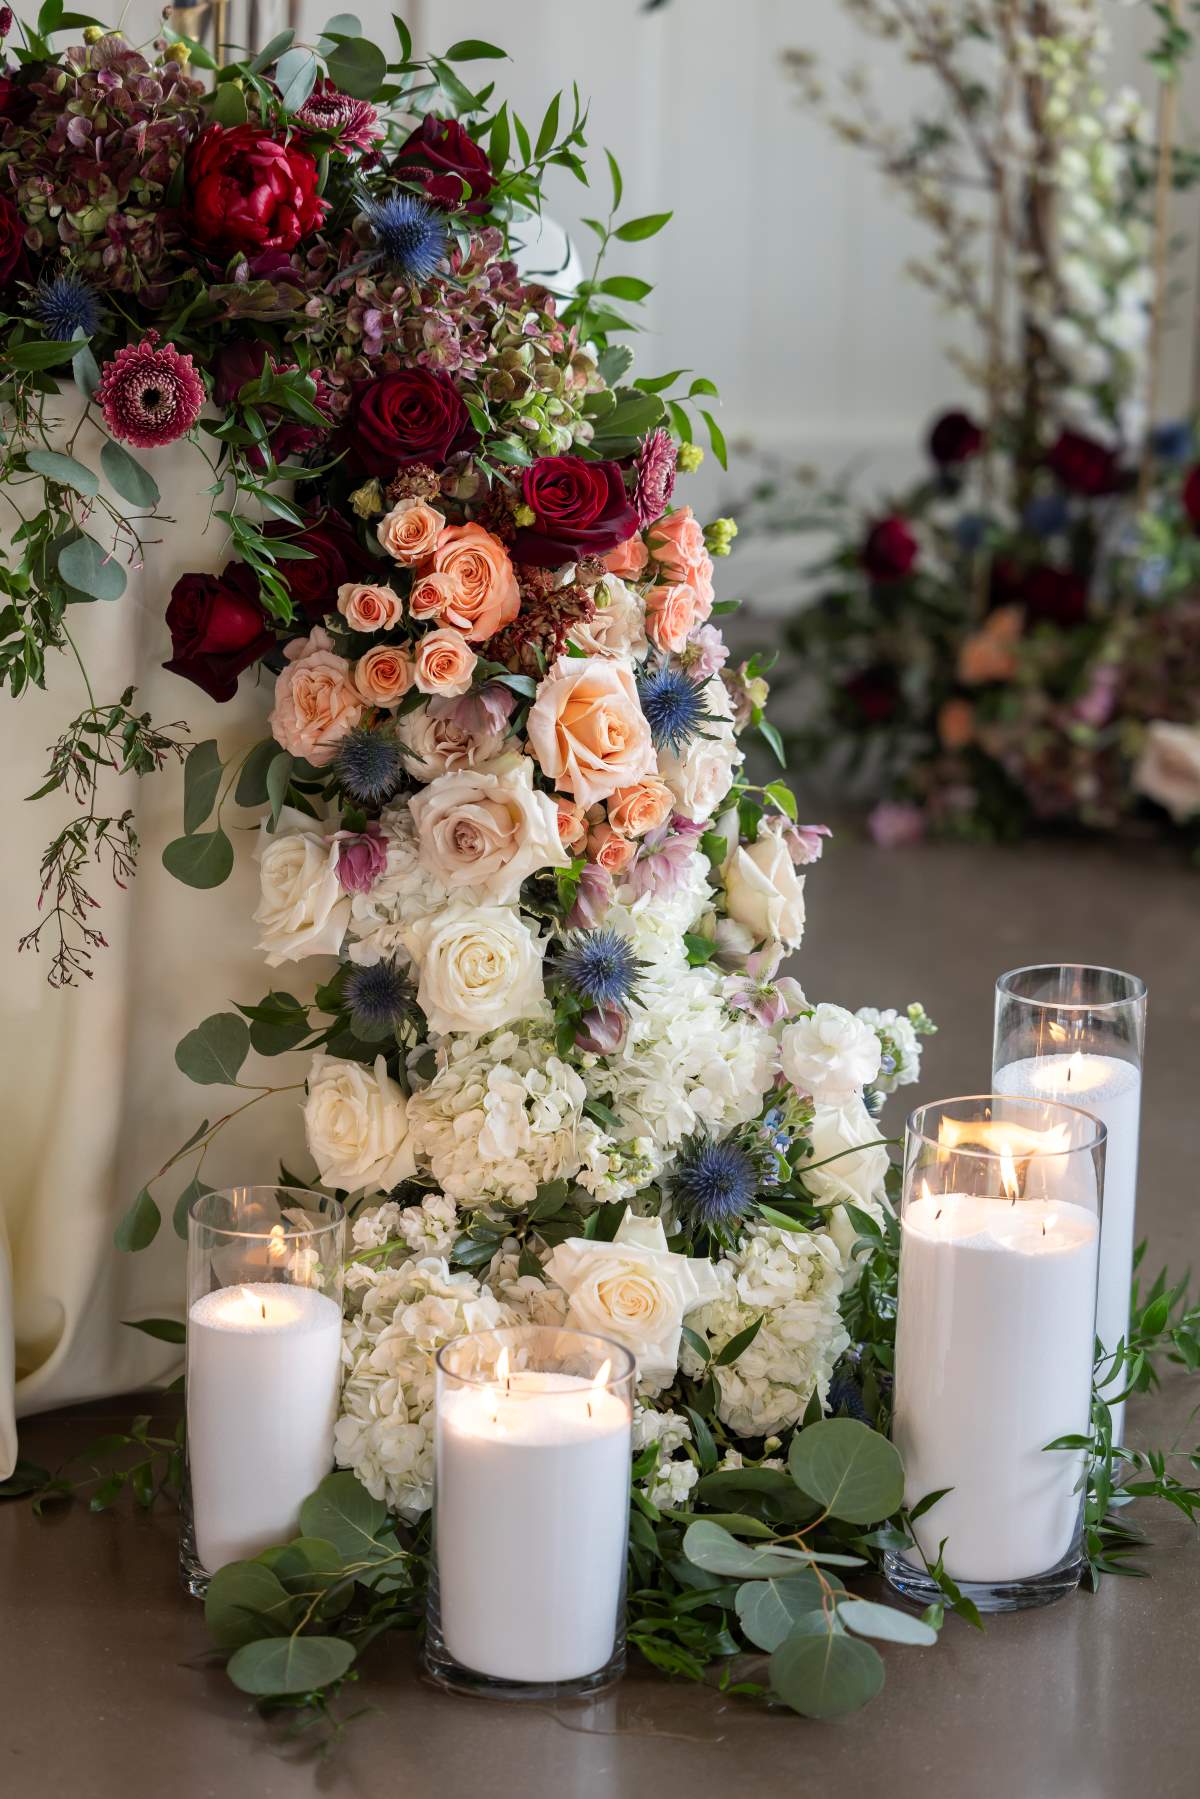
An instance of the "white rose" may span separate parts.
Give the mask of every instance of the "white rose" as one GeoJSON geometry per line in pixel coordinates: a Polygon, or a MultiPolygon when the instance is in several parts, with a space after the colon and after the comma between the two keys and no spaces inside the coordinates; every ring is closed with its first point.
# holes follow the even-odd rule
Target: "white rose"
{"type": "Polygon", "coordinates": [[[659,774],[675,797],[679,811],[693,822],[702,822],[712,818],[730,791],[735,770],[743,758],[733,728],[731,703],[725,686],[718,675],[704,683],[703,695],[709,718],[703,727],[704,735],[693,738],[680,754],[669,748],[660,751],[658,757],[659,774]]]}
{"type": "Polygon", "coordinates": [[[476,1037],[538,1012],[543,1005],[542,943],[513,908],[476,906],[458,900],[426,918],[417,920],[401,933],[401,941],[419,969],[418,1000],[434,1033],[462,1032],[476,1037]]]}
{"type": "Polygon", "coordinates": [[[1132,774],[1135,788],[1165,808],[1178,825],[1200,812],[1200,725],[1188,726],[1156,720],[1149,725],[1140,757],[1132,774]]]}
{"type": "Polygon", "coordinates": [[[616,659],[631,658],[640,660],[647,653],[648,643],[645,631],[644,609],[636,593],[617,577],[608,574],[592,591],[596,609],[591,619],[572,626],[568,641],[586,655],[597,655],[616,659]]]}
{"type": "Polygon", "coordinates": [[[809,1015],[798,1017],[784,1029],[781,1040],[782,1065],[787,1078],[797,1090],[825,1106],[840,1106],[861,1096],[862,1087],[879,1075],[881,1048],[875,1029],[847,1010],[834,1004],[821,1003],[809,1015]]]}
{"type": "Polygon", "coordinates": [[[636,1356],[639,1382],[648,1390],[660,1390],[673,1382],[678,1364],[682,1325],[687,1314],[718,1297],[719,1282],[715,1267],[707,1258],[691,1258],[668,1251],[664,1228],[659,1218],[640,1218],[627,1211],[613,1241],[607,1243],[584,1238],[570,1238],[554,1249],[545,1266],[546,1275],[568,1294],[568,1324],[618,1341],[636,1356]]]}
{"type": "Polygon", "coordinates": [[[313,1058],[308,1077],[308,1096],[304,1110],[306,1140],[324,1184],[353,1192],[389,1189],[415,1172],[415,1160],[409,1139],[406,1098],[400,1087],[387,1075],[385,1057],[377,1056],[373,1071],[358,1063],[346,1062],[318,1053],[313,1058]]]}
{"type": "Polygon", "coordinates": [[[478,766],[491,760],[503,746],[504,732],[475,736],[445,712],[446,702],[435,700],[399,717],[396,726],[396,736],[408,753],[405,769],[415,780],[429,782],[451,770],[478,766]]]}
{"type": "Polygon", "coordinates": [[[889,1160],[887,1149],[880,1142],[880,1129],[860,1098],[839,1107],[817,1105],[810,1135],[813,1153],[811,1162],[825,1164],[815,1168],[801,1162],[797,1171],[818,1204],[829,1205],[848,1202],[864,1208],[881,1195],[889,1160]]]}
{"type": "MultiPolygon", "coordinates": [[[[868,1252],[864,1249],[856,1253],[855,1245],[861,1240],[859,1230],[851,1220],[844,1206],[840,1204],[830,1207],[825,1220],[825,1230],[840,1254],[843,1270],[843,1290],[848,1291],[856,1285],[862,1273],[862,1261],[868,1252]]],[[[885,1204],[873,1197],[855,1203],[882,1227],[885,1216],[885,1204]]]]}
{"type": "Polygon", "coordinates": [[[283,808],[273,835],[264,819],[255,853],[260,875],[260,902],[252,917],[263,929],[257,946],[265,955],[269,967],[313,955],[337,954],[350,918],[351,898],[340,886],[337,874],[338,842],[314,829],[314,821],[292,808],[283,808]]]}
{"type": "Polygon", "coordinates": [[[736,847],[724,870],[727,915],[746,926],[758,941],[776,941],[795,949],[800,943],[805,928],[804,876],[797,874],[789,849],[778,834],[765,830],[754,843],[736,847]]]}
{"type": "Polygon", "coordinates": [[[571,863],[562,846],[556,805],[550,796],[533,787],[533,762],[522,756],[509,765],[484,771],[462,769],[439,776],[409,803],[418,834],[420,862],[450,890],[467,885],[486,887],[489,898],[503,904],[515,900],[525,877],[544,867],[567,867],[571,863]]]}

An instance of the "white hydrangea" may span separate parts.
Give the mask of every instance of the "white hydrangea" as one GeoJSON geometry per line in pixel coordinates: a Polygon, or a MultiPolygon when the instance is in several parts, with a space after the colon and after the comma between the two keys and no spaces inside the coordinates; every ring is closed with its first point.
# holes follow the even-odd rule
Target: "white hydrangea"
{"type": "Polygon", "coordinates": [[[375,1271],[360,1265],[343,1330],[342,1357],[345,1374],[335,1436],[337,1465],[351,1469],[369,1492],[410,1523],[418,1519],[431,1505],[434,1462],[435,1353],[443,1345],[469,1332],[503,1327],[518,1321],[515,1314],[467,1272],[451,1272],[444,1257],[426,1256],[375,1271]]]}
{"type": "MultiPolygon", "coordinates": [[[[401,938],[409,926],[443,910],[450,898],[449,889],[420,864],[416,829],[406,804],[384,811],[379,822],[387,843],[387,865],[368,892],[353,895],[347,953],[351,961],[368,966],[390,957],[410,961],[401,938]]],[[[457,899],[477,899],[474,888],[457,890],[457,899]]]]}
{"type": "Polygon", "coordinates": [[[403,1207],[393,1200],[360,1212],[351,1225],[352,1242],[356,1251],[381,1248],[385,1243],[401,1242],[413,1256],[443,1256],[448,1254],[458,1234],[457,1209],[453,1200],[443,1193],[429,1193],[419,1203],[403,1207]]]}
{"type": "Polygon", "coordinates": [[[877,1091],[889,1094],[900,1086],[914,1083],[919,1079],[922,1053],[919,1037],[909,1017],[893,1008],[881,1009],[870,1007],[862,1007],[857,1010],[856,1017],[879,1035],[882,1054],[880,1069],[872,1084],[877,1091]]]}
{"type": "Polygon", "coordinates": [[[713,897],[708,858],[696,850],[682,863],[682,873],[672,891],[635,895],[626,883],[619,886],[603,922],[605,926],[617,930],[630,941],[640,959],[660,967],[687,967],[684,933],[691,931],[711,905],[713,897]]]}
{"type": "MultiPolygon", "coordinates": [[[[768,1225],[751,1225],[734,1252],[722,1257],[718,1267],[725,1291],[721,1297],[689,1318],[689,1326],[706,1338],[715,1357],[732,1338],[763,1317],[756,1337],[734,1362],[714,1370],[719,1389],[718,1415],[728,1427],[741,1436],[771,1435],[799,1421],[815,1392],[824,1406],[833,1369],[849,1340],[841,1319],[842,1259],[837,1246],[825,1232],[786,1231],[768,1225]]],[[[701,1360],[684,1342],[683,1372],[698,1378],[702,1372],[701,1360]]]]}
{"type": "Polygon", "coordinates": [[[537,1325],[560,1326],[564,1324],[567,1308],[567,1296],[560,1289],[532,1273],[521,1274],[519,1270],[519,1252],[516,1239],[506,1239],[489,1266],[486,1283],[488,1288],[524,1321],[537,1325]]]}

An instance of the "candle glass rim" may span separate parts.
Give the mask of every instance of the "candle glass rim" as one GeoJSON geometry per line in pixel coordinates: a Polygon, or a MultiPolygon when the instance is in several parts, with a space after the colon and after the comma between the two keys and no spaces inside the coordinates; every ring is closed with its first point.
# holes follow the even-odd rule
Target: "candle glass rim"
{"type": "MultiPolygon", "coordinates": [[[[637,1363],[635,1355],[624,1345],[600,1332],[584,1331],[571,1326],[550,1324],[518,1324],[465,1333],[444,1343],[435,1353],[436,1368],[443,1378],[460,1386],[481,1390],[494,1389],[498,1384],[494,1373],[460,1373],[446,1361],[466,1343],[483,1338],[506,1339],[537,1332],[549,1332],[594,1345],[602,1345],[612,1361],[612,1368],[599,1390],[613,1391],[636,1379],[637,1363]]],[[[522,1394],[537,1394],[552,1398],[571,1399],[579,1389],[544,1386],[522,1382],[522,1394]]],[[[522,1370],[514,1371],[524,1374],[551,1374],[552,1370],[522,1370]]]]}
{"type": "MultiPolygon", "coordinates": [[[[992,1149],[969,1145],[946,1145],[917,1122],[927,1113],[970,1104],[989,1105],[1000,1100],[1006,1110],[1021,1109],[1041,1115],[1059,1113],[1072,1115],[1087,1124],[1092,1133],[1060,1148],[1047,1147],[1034,1152],[1040,1158],[1063,1157],[1092,1152],[1107,1145],[1108,1127],[1085,1107],[1058,1100],[993,1092],[954,1096],[926,1102],[912,1110],[905,1121],[908,1138],[929,1146],[949,1157],[965,1157],[987,1162],[1000,1162],[1005,1155],[1012,1153],[1010,1146],[992,1149]]],[[[1004,1123],[1003,1119],[987,1119],[980,1117],[979,1123],[1004,1123]]],[[[1015,1114],[1010,1121],[1015,1124],[1021,1121],[1015,1114]]],[[[904,1162],[908,1162],[907,1145],[904,1162]]]]}
{"type": "MultiPolygon", "coordinates": [[[[248,1242],[276,1240],[272,1234],[281,1226],[288,1241],[303,1238],[316,1238],[341,1229],[347,1218],[346,1205],[334,1197],[288,1183],[262,1182],[211,1190],[196,1197],[188,1207],[188,1221],[208,1236],[248,1242]],[[293,1225],[282,1217],[273,1225],[258,1229],[245,1229],[213,1223],[202,1215],[202,1208],[215,1200],[231,1200],[237,1194],[252,1195],[260,1192],[293,1195],[307,1202],[314,1202],[318,1220],[305,1225],[293,1225]]],[[[313,1204],[304,1206],[306,1213],[315,1209],[313,1204]]]]}
{"type": "Polygon", "coordinates": [[[1077,963],[1041,963],[1025,965],[1005,971],[995,981],[996,992],[1008,1000],[1032,1007],[1056,1011],[1097,1013],[1116,1010],[1145,1003],[1149,990],[1144,979],[1127,971],[1104,965],[1077,963]],[[1127,985],[1128,992],[1106,999],[1077,1000],[1057,998],[1041,998],[1022,991],[1015,983],[1024,975],[1070,972],[1110,976],[1127,985]]]}

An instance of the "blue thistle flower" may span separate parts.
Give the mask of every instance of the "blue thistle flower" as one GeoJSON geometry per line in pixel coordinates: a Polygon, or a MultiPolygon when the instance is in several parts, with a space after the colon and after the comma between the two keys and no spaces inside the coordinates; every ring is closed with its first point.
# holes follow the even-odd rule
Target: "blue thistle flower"
{"type": "Polygon", "coordinates": [[[1054,494],[1038,496],[1029,502],[1022,515],[1022,523],[1025,529],[1039,536],[1048,537],[1056,535],[1065,530],[1069,522],[1069,509],[1064,497],[1054,494]]]}
{"type": "Polygon", "coordinates": [[[416,196],[406,193],[398,193],[381,200],[367,200],[361,208],[380,252],[388,262],[403,274],[419,281],[427,280],[435,271],[446,254],[447,236],[445,222],[441,215],[416,196]]]}
{"type": "Polygon", "coordinates": [[[710,718],[700,687],[681,671],[664,665],[643,676],[638,685],[639,699],[656,749],[669,748],[679,754],[710,718]]]}
{"type": "Polygon", "coordinates": [[[1187,460],[1191,452],[1193,440],[1192,427],[1186,419],[1158,424],[1150,431],[1150,445],[1154,455],[1163,461],[1180,462],[1187,460]]]}
{"type": "Polygon", "coordinates": [[[334,758],[333,771],[345,793],[360,806],[381,805],[393,796],[403,782],[405,751],[391,736],[358,726],[344,738],[334,758]]]}
{"type": "Polygon", "coordinates": [[[835,1371],[830,1383],[827,1402],[829,1414],[847,1416],[869,1425],[873,1423],[867,1411],[861,1386],[849,1369],[842,1367],[835,1371]]]}
{"type": "Polygon", "coordinates": [[[674,1204],[683,1222],[691,1227],[718,1231],[742,1218],[753,1204],[760,1178],[757,1160],[751,1152],[734,1138],[719,1141],[698,1134],[685,1140],[679,1151],[672,1180],[674,1204]]]}
{"type": "Polygon", "coordinates": [[[625,1006],[635,990],[641,965],[628,940],[613,928],[603,928],[579,932],[568,938],[557,965],[557,973],[575,995],[591,1007],[625,1006]]]}
{"type": "Polygon", "coordinates": [[[64,274],[39,281],[33,291],[31,310],[42,325],[48,337],[60,341],[69,342],[80,329],[89,337],[94,334],[100,324],[102,309],[98,293],[89,282],[73,274],[64,274]]]}
{"type": "Polygon", "coordinates": [[[351,1012],[351,1024],[357,1035],[368,1041],[374,1041],[390,1033],[413,1012],[415,1003],[411,984],[393,963],[383,961],[371,966],[351,965],[342,984],[343,997],[351,1012]]]}
{"type": "Polygon", "coordinates": [[[953,527],[953,534],[959,547],[967,553],[972,553],[982,546],[994,522],[988,514],[976,512],[968,512],[961,515],[953,527]]]}

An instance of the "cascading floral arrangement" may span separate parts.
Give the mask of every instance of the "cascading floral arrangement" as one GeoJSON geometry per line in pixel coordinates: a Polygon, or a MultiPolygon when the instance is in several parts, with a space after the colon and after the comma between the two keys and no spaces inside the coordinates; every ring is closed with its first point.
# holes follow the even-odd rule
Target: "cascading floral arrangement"
{"type": "MultiPolygon", "coordinates": [[[[771,531],[816,530],[833,538],[829,553],[807,570],[812,598],[788,628],[806,699],[792,747],[798,758],[860,769],[864,793],[880,801],[870,822],[881,841],[913,840],[929,829],[994,839],[1048,824],[1109,831],[1138,816],[1181,827],[1184,843],[1200,844],[1200,471],[1193,429],[1186,422],[1151,429],[1167,302],[1168,196],[1194,179],[1194,159],[1172,144],[1175,87],[1188,45],[1165,14],[1152,61],[1163,82],[1157,142],[1135,95],[1104,92],[1106,29],[1093,1],[946,8],[870,0],[854,7],[855,22],[929,71],[937,99],[909,124],[888,123],[860,84],[830,122],[845,140],[867,151],[937,239],[937,256],[918,260],[911,273],[969,327],[971,348],[953,358],[984,397],[978,415],[957,408],[936,420],[928,436],[929,473],[868,509],[847,490],[768,475],[747,524],[771,531]]],[[[807,103],[824,105],[823,90],[807,57],[794,58],[807,103]]]]}

